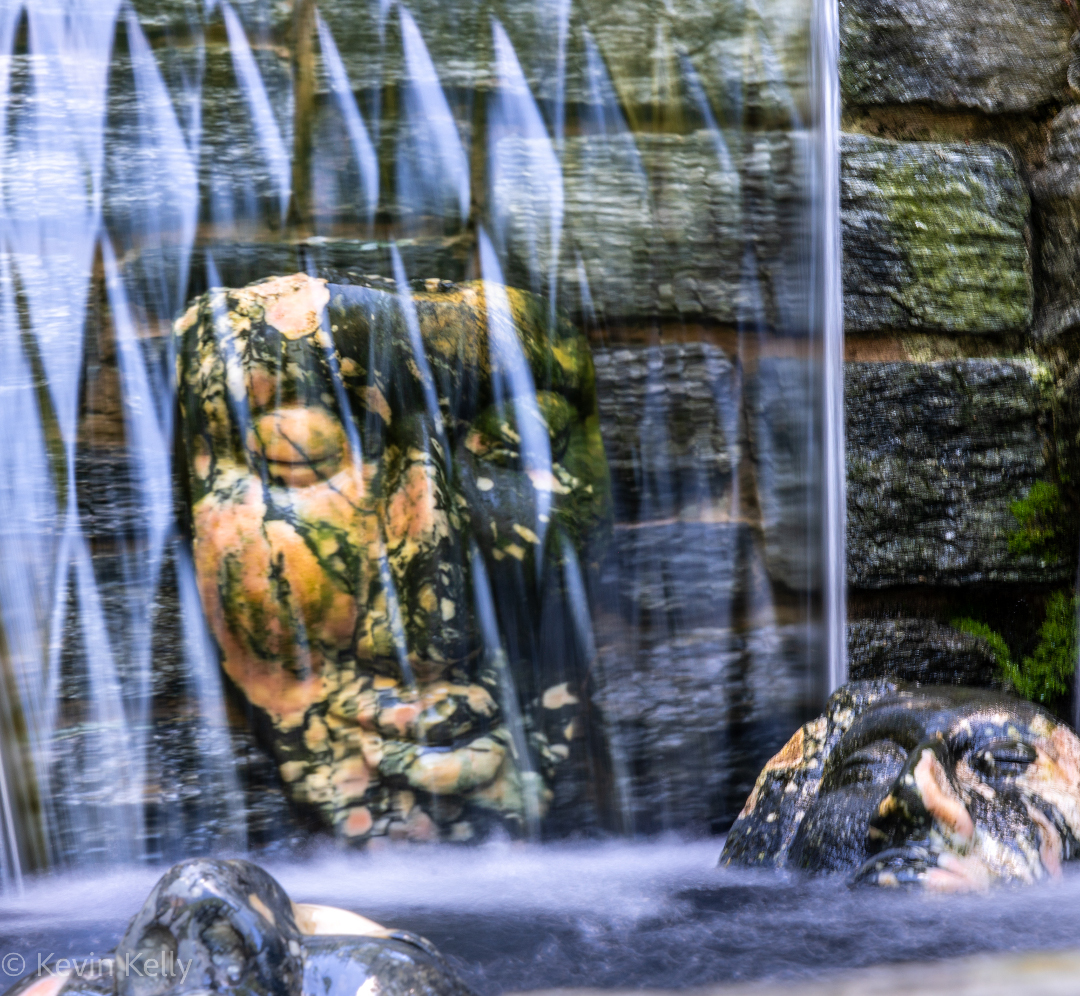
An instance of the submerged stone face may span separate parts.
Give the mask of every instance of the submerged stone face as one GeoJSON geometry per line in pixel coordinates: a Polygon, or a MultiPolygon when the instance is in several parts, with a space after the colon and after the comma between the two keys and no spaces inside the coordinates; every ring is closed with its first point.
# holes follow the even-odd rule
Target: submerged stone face
{"type": "Polygon", "coordinates": [[[515,832],[548,807],[555,767],[581,752],[583,679],[568,656],[524,664],[491,645],[492,614],[505,598],[528,605],[541,549],[551,564],[581,556],[602,539],[609,514],[607,470],[599,430],[591,357],[582,335],[562,320],[549,329],[544,306],[526,293],[493,285],[428,282],[423,291],[397,290],[392,281],[373,286],[334,285],[299,274],[206,293],[177,323],[180,398],[193,509],[195,564],[202,602],[229,676],[266,724],[282,776],[295,801],[314,807],[344,838],[471,839],[495,823],[515,832]],[[518,731],[506,714],[505,696],[519,696],[527,727],[518,731]]]}
{"type": "Polygon", "coordinates": [[[961,145],[897,142],[846,134],[842,139],[841,201],[844,257],[843,268],[845,329],[850,332],[914,330],[960,333],[1022,332],[1033,317],[1031,265],[1025,236],[1029,204],[1012,152],[1001,146],[979,143],[961,145]]]}
{"type": "Polygon", "coordinates": [[[845,372],[845,404],[847,428],[848,580],[855,587],[874,588],[905,584],[954,585],[989,582],[1051,581],[1065,579],[1069,569],[1055,558],[1010,552],[1009,537],[1019,526],[1009,507],[1048,472],[1040,423],[1044,416],[1036,366],[1025,361],[971,360],[925,363],[848,363],[845,372]]]}
{"type": "Polygon", "coordinates": [[[51,965],[14,985],[7,996],[164,996],[227,991],[243,996],[353,996],[357,993],[384,993],[388,996],[472,996],[428,940],[410,932],[389,929],[347,910],[292,902],[278,882],[258,866],[243,860],[190,859],[174,866],[159,881],[117,945],[113,957],[79,959],[75,972],[51,965]]]}
{"type": "Polygon", "coordinates": [[[1057,0],[992,0],[978,4],[949,2],[942,0],[847,0],[840,5],[842,91],[846,102],[853,105],[877,105],[929,103],[950,108],[969,108],[991,113],[1028,111],[1062,96],[1070,60],[1069,39],[1075,28],[1068,5],[1057,0]]]}
{"type": "Polygon", "coordinates": [[[830,698],[826,714],[803,726],[780,752],[767,763],[726,841],[721,863],[853,873],[855,882],[889,886],[908,885],[943,891],[974,891],[998,882],[1030,883],[1062,876],[1062,863],[1080,856],[1080,740],[1072,730],[1029,702],[991,691],[950,687],[920,687],[879,680],[846,684],[830,698]]]}

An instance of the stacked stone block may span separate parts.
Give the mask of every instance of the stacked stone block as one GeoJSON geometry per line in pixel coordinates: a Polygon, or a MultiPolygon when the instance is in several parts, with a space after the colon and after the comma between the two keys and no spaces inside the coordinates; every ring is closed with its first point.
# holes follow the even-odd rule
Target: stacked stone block
{"type": "MultiPolygon", "coordinates": [[[[1076,438],[1070,388],[1077,376],[1070,358],[1080,320],[1080,256],[1077,252],[1078,93],[1070,84],[1077,40],[1075,6],[1058,0],[997,0],[980,6],[939,0],[841,0],[841,81],[844,106],[842,172],[845,316],[849,357],[846,384],[851,669],[854,676],[885,673],[887,661],[875,651],[883,627],[919,632],[1004,605],[1017,607],[987,620],[1021,650],[1031,643],[1047,592],[1072,583],[1077,552],[1017,544],[1017,506],[1039,481],[1059,489],[1067,518],[1076,438]]],[[[968,651],[940,639],[912,654],[910,638],[902,658],[912,678],[947,680],[949,654],[967,683],[985,683],[998,675],[990,654],[977,667],[968,651]]]]}

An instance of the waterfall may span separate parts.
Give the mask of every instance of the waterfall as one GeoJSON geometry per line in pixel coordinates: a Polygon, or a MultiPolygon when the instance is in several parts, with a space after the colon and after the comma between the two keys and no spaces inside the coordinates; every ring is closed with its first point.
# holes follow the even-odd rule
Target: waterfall
{"type": "MultiPolygon", "coordinates": [[[[467,525],[494,478],[521,470],[528,481],[477,536],[461,540],[460,569],[472,576],[469,609],[519,759],[529,836],[544,838],[542,773],[587,739],[577,774],[589,784],[561,795],[574,828],[649,832],[707,826],[722,832],[745,799],[745,784],[806,718],[810,688],[844,681],[843,329],[839,295],[836,9],[814,8],[814,107],[805,103],[809,26],[773,0],[738,4],[738,15],[644,4],[641,23],[617,23],[574,0],[534,0],[510,10],[477,3],[9,3],[0,18],[0,98],[8,137],[0,150],[0,880],[13,883],[28,869],[93,862],[152,862],[193,851],[240,850],[287,839],[292,823],[277,763],[256,741],[253,708],[224,677],[194,553],[195,443],[177,421],[173,323],[207,290],[298,273],[329,281],[340,301],[382,300],[394,305],[376,323],[400,323],[423,388],[394,431],[422,412],[433,431],[426,440],[449,482],[472,457],[468,434],[497,418],[516,445],[467,502],[463,483],[455,513],[467,525]],[[428,337],[439,294],[482,293],[484,361],[440,354],[428,337]],[[537,727],[535,703],[577,681],[592,694],[583,735],[568,717],[537,727]],[[560,521],[562,498],[586,482],[603,514],[578,536],[577,506],[560,521]],[[446,372],[463,364],[492,363],[456,397],[446,372]],[[550,733],[565,753],[526,755],[550,733]]],[[[322,322],[326,392],[308,402],[342,413],[350,452],[374,464],[386,439],[367,437],[371,399],[400,404],[396,368],[378,369],[381,380],[357,388],[357,370],[387,359],[337,356],[339,327],[322,322]]],[[[255,420],[254,381],[230,383],[231,404],[255,420]]],[[[394,623],[397,664],[415,680],[407,628],[394,623]]],[[[220,307],[221,342],[247,319],[220,307]]],[[[275,405],[289,406],[279,375],[275,405]]]]}
{"type": "Polygon", "coordinates": [[[844,336],[841,264],[839,135],[840,129],[840,100],[838,66],[839,46],[838,10],[836,0],[815,0],[812,21],[812,72],[818,114],[814,188],[815,203],[813,292],[818,296],[816,316],[822,341],[823,491],[824,620],[826,633],[827,688],[830,693],[847,680],[846,641],[846,516],[844,394],[844,336]]]}

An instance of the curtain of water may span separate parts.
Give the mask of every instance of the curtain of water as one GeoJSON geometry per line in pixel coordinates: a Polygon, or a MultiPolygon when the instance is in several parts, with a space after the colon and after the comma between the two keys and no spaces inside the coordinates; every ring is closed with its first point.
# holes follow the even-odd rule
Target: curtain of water
{"type": "MultiPolygon", "coordinates": [[[[223,677],[199,598],[191,546],[189,454],[178,452],[172,323],[203,290],[299,272],[328,279],[351,302],[370,302],[373,326],[405,329],[421,390],[414,401],[425,458],[449,481],[463,460],[413,298],[425,287],[475,280],[484,297],[494,416],[513,428],[528,497],[499,527],[520,529],[507,563],[496,563],[476,536],[458,538],[453,569],[470,580],[469,605],[521,765],[529,834],[546,834],[532,700],[563,683],[589,690],[588,750],[575,776],[585,789],[555,797],[566,829],[723,829],[738,809],[760,764],[844,677],[842,323],[839,308],[835,9],[817,3],[813,34],[802,4],[778,0],[699,7],[642,0],[619,5],[589,1],[309,3],[8,0],[0,6],[0,99],[5,111],[0,229],[0,470],[0,619],[4,637],[0,753],[1,875],[13,881],[25,865],[159,859],[194,850],[241,849],[295,832],[281,781],[247,721],[253,712],[223,677]],[[508,286],[540,298],[550,341],[560,320],[580,329],[589,344],[613,496],[595,542],[573,542],[553,524],[559,458],[541,406],[554,403],[519,335],[508,286]]],[[[331,381],[321,402],[339,415],[356,469],[387,445],[348,393],[330,347],[331,381]]],[[[403,582],[386,556],[380,563],[403,685],[419,688],[403,582]]],[[[254,428],[243,383],[230,403],[243,439],[254,428]]],[[[394,369],[372,340],[370,364],[393,399],[394,369]]],[[[230,316],[220,313],[222,350],[228,348],[230,316]]]]}

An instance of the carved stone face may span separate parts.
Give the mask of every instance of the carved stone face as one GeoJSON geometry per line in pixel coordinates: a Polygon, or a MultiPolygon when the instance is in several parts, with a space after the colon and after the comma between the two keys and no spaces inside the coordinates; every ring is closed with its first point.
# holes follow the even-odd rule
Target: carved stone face
{"type": "Polygon", "coordinates": [[[369,286],[334,285],[299,274],[204,294],[177,323],[179,388],[193,509],[195,563],[202,601],[230,679],[268,722],[282,776],[297,800],[313,805],[346,838],[468,839],[493,820],[514,829],[544,810],[555,765],[568,756],[579,731],[573,715],[582,695],[578,675],[558,660],[535,661],[511,674],[495,635],[538,624],[524,610],[510,622],[498,615],[508,602],[522,607],[551,574],[575,564],[609,518],[607,470],[599,431],[591,357],[584,337],[563,321],[549,328],[545,305],[527,293],[495,285],[426,282],[423,292],[399,292],[391,282],[369,286]],[[507,710],[525,712],[524,731],[509,724],[507,710]]]}
{"type": "Polygon", "coordinates": [[[945,891],[981,889],[996,881],[1032,882],[1061,875],[1061,863],[1080,855],[1080,739],[1068,728],[1031,703],[991,691],[949,687],[919,687],[882,681],[851,683],[833,695],[826,715],[802,727],[762,772],[725,845],[722,863],[797,867],[813,871],[853,871],[855,881],[881,885],[919,885],[945,891]]]}
{"type": "Polygon", "coordinates": [[[293,903],[277,881],[256,865],[240,860],[189,859],[174,866],[159,881],[117,945],[115,971],[117,996],[181,996],[188,993],[229,992],[237,996],[329,996],[339,993],[374,992],[392,996],[426,993],[430,996],[471,996],[429,941],[409,932],[392,930],[343,909],[293,903]]]}

